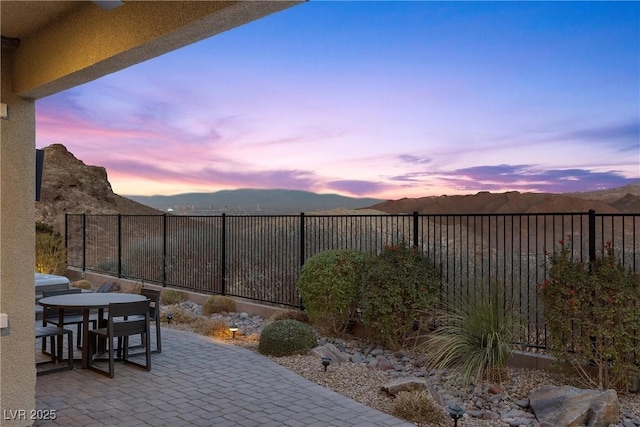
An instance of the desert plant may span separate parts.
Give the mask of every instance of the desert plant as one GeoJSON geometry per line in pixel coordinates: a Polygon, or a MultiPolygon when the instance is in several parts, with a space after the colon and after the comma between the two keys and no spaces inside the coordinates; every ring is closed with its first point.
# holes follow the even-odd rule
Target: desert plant
{"type": "Polygon", "coordinates": [[[288,319],[286,320],[278,320],[266,326],[261,333],[258,345],[258,350],[261,354],[273,356],[286,356],[296,354],[306,354],[308,351],[317,346],[317,340],[312,328],[308,325],[295,320],[288,319]]]}
{"type": "Polygon", "coordinates": [[[627,391],[631,378],[640,376],[640,367],[637,363],[637,343],[634,335],[640,328],[640,279],[637,273],[625,270],[616,258],[611,244],[607,241],[600,256],[590,262],[572,258],[571,244],[560,241],[560,250],[549,256],[550,263],[549,278],[539,285],[539,292],[544,308],[544,318],[549,331],[550,348],[556,357],[574,366],[588,386],[600,388],[614,388],[621,392],[627,391]],[[587,365],[594,365],[597,371],[595,375],[583,368],[587,365]]]}
{"type": "Polygon", "coordinates": [[[169,323],[168,318],[170,314],[172,324],[191,324],[197,320],[198,316],[190,310],[185,309],[179,306],[173,306],[169,307],[161,307],[161,314],[160,319],[162,323],[169,323]]]}
{"type": "Polygon", "coordinates": [[[307,313],[301,310],[295,309],[285,309],[277,311],[269,317],[269,321],[274,322],[272,321],[290,319],[299,321],[305,323],[309,323],[309,319],[307,313]]]}
{"type": "Polygon", "coordinates": [[[442,425],[446,423],[448,419],[442,407],[432,399],[428,392],[424,390],[418,391],[402,391],[398,393],[394,402],[391,413],[397,417],[419,425],[442,425]]]}
{"type": "Polygon", "coordinates": [[[423,318],[428,315],[433,304],[437,298],[440,289],[439,270],[434,263],[414,249],[403,244],[384,247],[380,254],[371,260],[365,279],[362,295],[362,317],[373,341],[391,348],[396,348],[405,344],[409,338],[417,333],[424,323],[423,318]]]}
{"type": "Polygon", "coordinates": [[[64,240],[60,234],[54,231],[52,227],[44,223],[36,222],[36,243],[35,247],[36,257],[36,262],[35,271],[41,273],[63,275],[66,271],[67,254],[65,247],[64,240]]]}
{"type": "Polygon", "coordinates": [[[229,324],[221,319],[212,319],[200,316],[198,316],[191,324],[191,329],[195,332],[202,335],[221,339],[230,338],[232,334],[229,330],[229,324]]]}
{"type": "Polygon", "coordinates": [[[76,281],[70,283],[70,286],[87,290],[92,290],[93,286],[91,282],[85,279],[80,280],[76,281]]]}
{"type": "Polygon", "coordinates": [[[164,289],[161,294],[161,305],[169,305],[178,304],[187,300],[187,295],[184,291],[180,291],[172,289],[164,289]]]}
{"type": "Polygon", "coordinates": [[[217,295],[213,295],[207,299],[203,307],[203,314],[210,315],[214,313],[229,312],[234,312],[236,308],[234,299],[225,296],[217,295]]]}
{"type": "Polygon", "coordinates": [[[472,289],[466,294],[459,295],[455,301],[445,302],[435,317],[437,328],[427,337],[426,346],[428,363],[432,368],[439,369],[452,368],[460,373],[466,385],[474,381],[476,384],[483,380],[498,382],[508,378],[507,362],[512,353],[514,344],[522,329],[522,322],[510,302],[506,300],[504,289],[500,284],[489,288],[481,286],[472,289]]]}
{"type": "Polygon", "coordinates": [[[347,332],[348,328],[357,317],[357,310],[360,297],[367,257],[365,253],[352,250],[330,250],[318,254],[308,259],[302,267],[298,281],[298,285],[305,309],[312,324],[325,334],[334,335],[341,335],[347,332]]]}

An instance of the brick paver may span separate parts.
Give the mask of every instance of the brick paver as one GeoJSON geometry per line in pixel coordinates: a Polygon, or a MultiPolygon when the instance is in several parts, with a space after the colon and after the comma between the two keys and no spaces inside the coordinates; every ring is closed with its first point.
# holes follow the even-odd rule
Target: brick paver
{"type": "Polygon", "coordinates": [[[110,379],[88,370],[79,369],[79,364],[71,371],[63,371],[38,377],[36,388],[37,410],[56,410],[57,419],[36,421],[35,426],[50,426],[57,425],[71,427],[102,426],[175,426],[180,425],[217,426],[389,426],[408,427],[414,425],[361,404],[303,378],[263,356],[243,348],[216,342],[208,338],[189,332],[162,328],[163,353],[152,355],[152,368],[150,372],[120,363],[116,364],[115,377],[110,379]],[[316,416],[321,410],[322,417],[316,416]]]}

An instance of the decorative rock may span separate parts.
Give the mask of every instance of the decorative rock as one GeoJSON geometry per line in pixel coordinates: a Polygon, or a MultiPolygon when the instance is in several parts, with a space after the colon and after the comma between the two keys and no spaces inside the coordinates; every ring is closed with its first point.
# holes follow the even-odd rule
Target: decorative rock
{"type": "Polygon", "coordinates": [[[122,290],[119,283],[115,282],[105,282],[98,287],[95,292],[100,293],[118,292],[122,290]]]}
{"type": "Polygon", "coordinates": [[[351,360],[351,356],[347,353],[340,351],[337,347],[330,343],[327,343],[320,347],[313,348],[310,353],[315,355],[319,357],[327,356],[331,358],[333,362],[337,363],[346,362],[351,360]]]}
{"type": "Polygon", "coordinates": [[[395,379],[385,385],[381,386],[381,389],[386,392],[395,397],[399,392],[404,391],[410,392],[411,391],[416,391],[429,390],[429,385],[426,379],[423,378],[409,377],[395,379]]]}
{"type": "Polygon", "coordinates": [[[488,392],[488,393],[496,395],[502,393],[501,387],[497,385],[493,385],[489,387],[488,392]]]}
{"type": "Polygon", "coordinates": [[[530,406],[530,402],[528,398],[523,398],[525,399],[521,399],[513,402],[521,408],[526,408],[530,406]]]}
{"type": "Polygon", "coordinates": [[[619,420],[620,405],[615,390],[600,391],[580,389],[569,386],[545,386],[533,391],[530,395],[530,404],[542,427],[566,426],[571,427],[583,426],[592,427],[607,427],[611,424],[617,424],[619,420]]]}

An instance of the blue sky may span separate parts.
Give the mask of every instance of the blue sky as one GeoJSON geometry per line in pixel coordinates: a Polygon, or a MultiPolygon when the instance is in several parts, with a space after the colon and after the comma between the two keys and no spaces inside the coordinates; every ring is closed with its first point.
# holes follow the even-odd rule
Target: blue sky
{"type": "Polygon", "coordinates": [[[566,192],[604,189],[640,182],[640,2],[440,2],[310,1],[100,79],[36,102],[37,147],[61,142],[84,163],[106,167],[114,192],[123,195],[171,194],[241,188],[280,188],[388,199],[474,193],[479,191],[566,192]]]}

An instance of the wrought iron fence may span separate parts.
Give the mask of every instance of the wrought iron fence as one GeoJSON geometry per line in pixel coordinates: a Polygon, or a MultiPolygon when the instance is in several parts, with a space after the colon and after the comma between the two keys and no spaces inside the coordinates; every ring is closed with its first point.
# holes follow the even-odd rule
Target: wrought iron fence
{"type": "Polygon", "coordinates": [[[334,249],[354,249],[377,254],[385,245],[406,244],[413,245],[441,267],[442,297],[453,298],[462,297],[479,284],[492,286],[500,284],[506,297],[526,320],[526,331],[523,342],[531,346],[546,346],[546,338],[542,312],[536,294],[536,285],[547,278],[548,254],[557,249],[559,240],[571,240],[575,258],[594,259],[606,242],[611,242],[617,256],[627,269],[640,273],[640,214],[601,214],[591,211],[580,213],[490,214],[438,215],[419,214],[377,215],[304,215],[245,216],[103,215],[67,214],[66,219],[66,239],[69,266],[129,279],[139,280],[204,293],[228,295],[289,306],[302,307],[296,284],[301,267],[308,258],[323,251],[334,249]]]}

